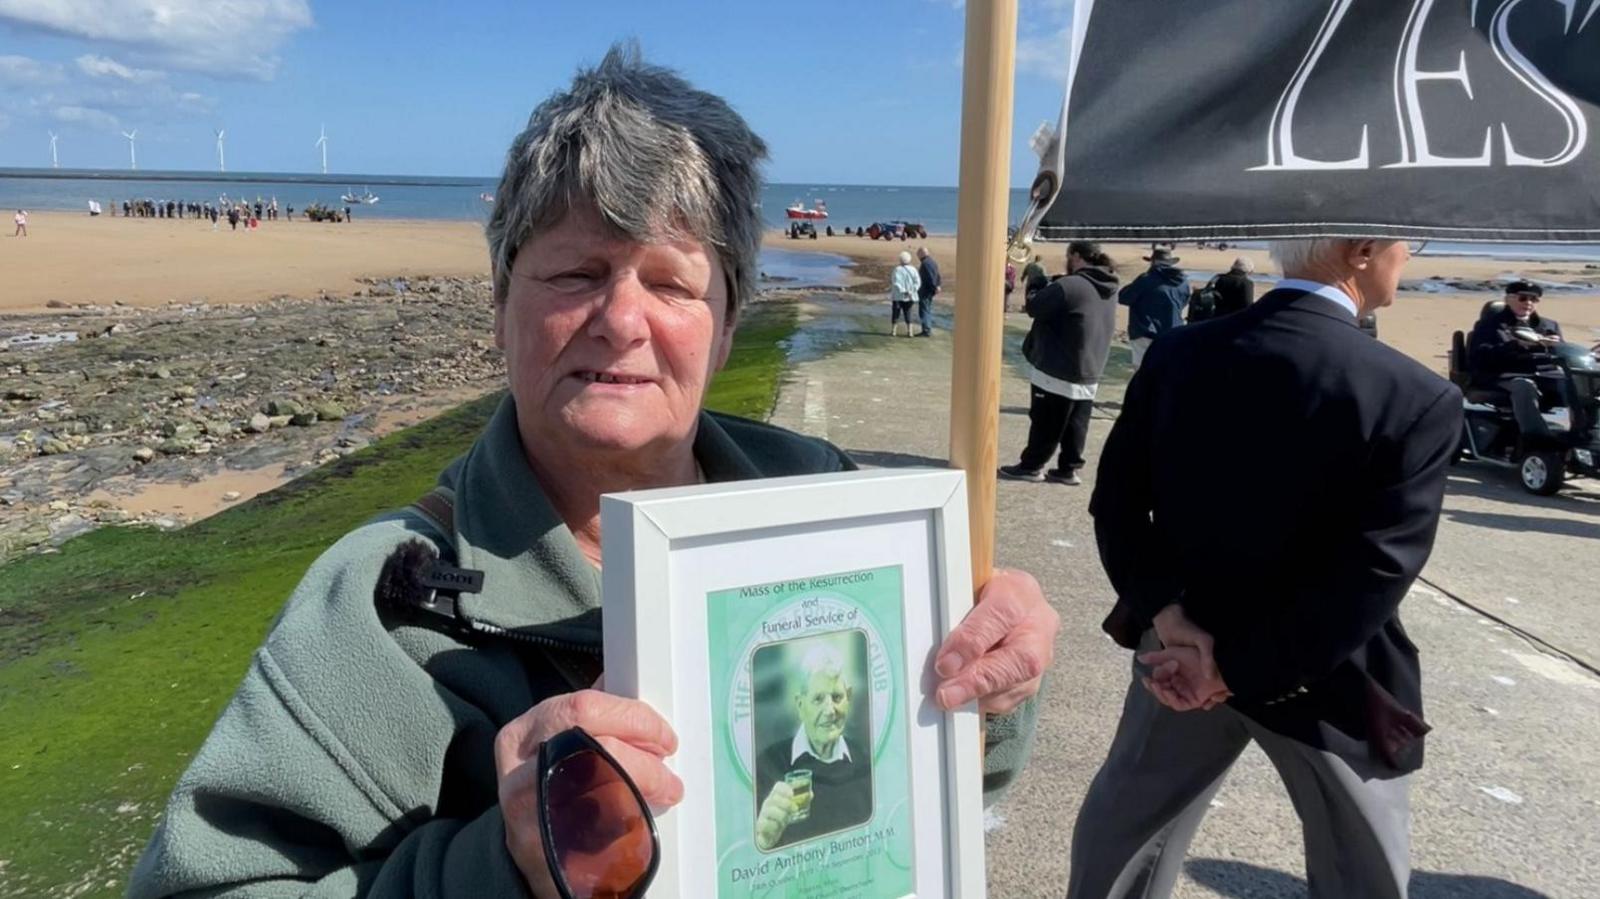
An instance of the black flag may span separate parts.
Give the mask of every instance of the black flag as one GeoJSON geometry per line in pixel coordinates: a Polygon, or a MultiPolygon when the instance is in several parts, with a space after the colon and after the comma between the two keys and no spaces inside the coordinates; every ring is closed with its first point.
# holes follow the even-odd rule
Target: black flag
{"type": "Polygon", "coordinates": [[[1047,158],[1045,172],[1059,166],[1062,189],[1044,217],[1040,237],[1127,240],[1362,236],[1542,242],[1600,242],[1600,0],[1078,0],[1078,50],[1062,118],[1064,141],[1047,158]]]}

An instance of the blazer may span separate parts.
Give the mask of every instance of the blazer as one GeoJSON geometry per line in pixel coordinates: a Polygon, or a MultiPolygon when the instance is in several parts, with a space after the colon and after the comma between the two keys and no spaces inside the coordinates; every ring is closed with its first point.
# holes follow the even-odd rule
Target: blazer
{"type": "Polygon", "coordinates": [[[919,275],[918,300],[930,299],[937,294],[938,290],[942,285],[942,278],[938,264],[932,256],[927,256],[922,259],[919,265],[919,275]]]}
{"type": "Polygon", "coordinates": [[[1156,340],[1134,378],[1104,449],[1091,506],[1102,560],[1119,598],[1104,627],[1123,647],[1134,648],[1158,611],[1172,602],[1215,638],[1215,657],[1235,708],[1273,731],[1353,760],[1368,759],[1387,777],[1421,767],[1424,725],[1418,655],[1396,612],[1431,552],[1447,476],[1463,423],[1460,390],[1420,364],[1361,333],[1349,312],[1320,296],[1277,289],[1241,312],[1169,333],[1156,340]]]}

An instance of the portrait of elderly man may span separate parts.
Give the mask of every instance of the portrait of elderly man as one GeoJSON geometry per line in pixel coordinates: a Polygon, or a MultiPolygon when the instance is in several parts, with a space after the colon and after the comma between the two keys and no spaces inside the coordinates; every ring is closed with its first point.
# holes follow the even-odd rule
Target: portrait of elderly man
{"type": "MultiPolygon", "coordinates": [[[[842,639],[832,635],[806,643],[787,689],[791,715],[799,722],[788,736],[775,739],[756,759],[756,796],[759,804],[755,825],[755,843],[763,852],[867,822],[874,810],[870,736],[863,722],[870,716],[870,691],[856,692],[860,666],[850,664],[840,643],[850,648],[853,659],[865,658],[865,634],[856,630],[842,639]],[[847,737],[847,731],[861,735],[853,745],[847,737]]],[[[765,730],[763,718],[772,715],[787,724],[792,716],[757,703],[755,728],[758,734],[765,730]]]]}
{"type": "MultiPolygon", "coordinates": [[[[438,476],[443,517],[407,508],[384,514],[344,536],[309,568],[252,658],[240,686],[176,787],[129,884],[134,898],[179,895],[557,896],[538,821],[538,752],[549,738],[581,726],[615,758],[658,812],[683,800],[684,785],[666,763],[678,747],[673,725],[646,704],[595,689],[602,672],[600,495],[629,490],[853,469],[845,453],[824,441],[701,409],[709,382],[728,357],[741,310],[756,291],[763,143],[726,102],[621,46],[540,104],[510,148],[486,229],[493,288],[494,336],[505,357],[510,390],[473,446],[438,476]],[[483,573],[481,593],[464,593],[449,617],[375,594],[387,562],[416,543],[453,565],[483,573]]],[[[948,708],[975,702],[995,717],[985,764],[996,781],[1005,782],[1023,764],[1040,676],[1049,662],[1059,621],[1030,575],[1003,571],[986,583],[977,606],[946,639],[934,661],[939,677],[928,700],[948,708]]]]}

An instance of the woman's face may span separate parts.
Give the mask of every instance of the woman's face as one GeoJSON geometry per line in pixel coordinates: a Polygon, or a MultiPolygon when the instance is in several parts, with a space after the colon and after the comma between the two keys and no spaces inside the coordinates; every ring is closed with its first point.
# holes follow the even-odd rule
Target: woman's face
{"type": "Polygon", "coordinates": [[[496,308],[496,344],[505,352],[523,443],[538,456],[553,448],[606,455],[673,448],[691,438],[709,380],[727,361],[735,323],[728,315],[727,285],[717,256],[692,239],[638,244],[607,229],[593,208],[577,208],[552,227],[526,241],[517,252],[504,302],[496,308]]]}

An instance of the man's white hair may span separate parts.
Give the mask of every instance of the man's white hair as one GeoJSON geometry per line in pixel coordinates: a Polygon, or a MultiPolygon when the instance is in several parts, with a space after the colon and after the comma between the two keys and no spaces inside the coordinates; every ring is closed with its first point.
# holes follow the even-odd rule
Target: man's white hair
{"type": "Polygon", "coordinates": [[[848,678],[845,673],[845,662],[842,652],[831,642],[821,642],[809,648],[802,657],[796,673],[795,695],[803,695],[810,687],[811,682],[816,675],[822,674],[848,683],[848,678]]]}
{"type": "Polygon", "coordinates": [[[1294,239],[1269,241],[1269,250],[1272,258],[1277,264],[1285,278],[1303,273],[1322,257],[1344,243],[1344,239],[1334,238],[1318,238],[1316,239],[1294,239]]]}

